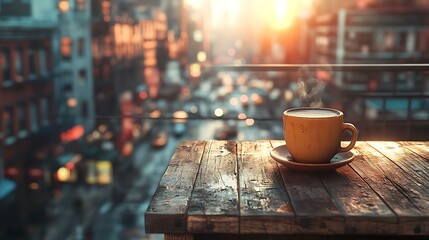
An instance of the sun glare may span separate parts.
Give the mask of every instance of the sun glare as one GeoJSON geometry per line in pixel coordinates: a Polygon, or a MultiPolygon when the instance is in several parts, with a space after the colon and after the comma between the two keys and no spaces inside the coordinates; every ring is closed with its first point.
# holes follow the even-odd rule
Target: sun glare
{"type": "Polygon", "coordinates": [[[300,1],[294,0],[271,0],[273,1],[272,5],[271,5],[273,9],[267,10],[269,11],[274,13],[275,14],[270,14],[270,19],[269,17],[270,25],[271,27],[276,30],[283,30],[289,28],[298,12],[299,4],[300,1]]]}

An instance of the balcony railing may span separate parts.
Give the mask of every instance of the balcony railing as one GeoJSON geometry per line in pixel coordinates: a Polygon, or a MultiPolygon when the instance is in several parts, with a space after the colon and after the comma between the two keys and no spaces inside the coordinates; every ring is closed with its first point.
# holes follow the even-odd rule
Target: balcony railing
{"type": "MultiPolygon", "coordinates": [[[[333,100],[340,102],[347,121],[354,122],[360,129],[362,139],[407,139],[412,140],[425,139],[429,134],[429,64],[304,64],[250,64],[248,65],[217,65],[207,67],[212,71],[259,72],[266,72],[297,73],[304,67],[315,70],[320,69],[327,69],[332,72],[331,83],[341,97],[332,96],[333,100]],[[361,73],[371,74],[371,78],[358,79],[359,84],[365,86],[357,88],[353,86],[353,81],[346,81],[351,77],[361,73]],[[412,72],[411,77],[401,80],[407,85],[413,85],[412,89],[401,87],[397,75],[402,72],[412,72]],[[387,79],[379,79],[386,73],[390,74],[387,79]],[[343,74],[345,71],[348,75],[343,74]]],[[[275,81],[285,81],[292,83],[296,81],[297,75],[291,74],[275,79],[275,81]]],[[[259,121],[267,120],[276,121],[281,121],[281,112],[277,112],[271,119],[255,118],[259,121]]]]}

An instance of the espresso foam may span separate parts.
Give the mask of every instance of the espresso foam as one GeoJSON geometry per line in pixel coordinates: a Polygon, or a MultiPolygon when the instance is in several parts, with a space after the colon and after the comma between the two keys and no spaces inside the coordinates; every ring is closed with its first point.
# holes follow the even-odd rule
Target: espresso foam
{"type": "Polygon", "coordinates": [[[292,116],[298,117],[315,118],[322,118],[339,116],[340,115],[336,112],[328,110],[318,109],[303,109],[301,110],[295,110],[287,112],[287,115],[292,116]]]}

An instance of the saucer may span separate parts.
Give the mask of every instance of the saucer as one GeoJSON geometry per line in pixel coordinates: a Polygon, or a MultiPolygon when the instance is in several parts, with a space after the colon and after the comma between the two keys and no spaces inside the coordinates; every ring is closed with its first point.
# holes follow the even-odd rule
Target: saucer
{"type": "Polygon", "coordinates": [[[332,170],[343,166],[351,162],[354,158],[353,152],[349,151],[336,154],[331,160],[330,163],[318,164],[310,164],[295,162],[292,158],[286,146],[287,145],[281,145],[271,150],[270,154],[273,159],[278,162],[290,168],[295,170],[311,172],[332,170]]]}

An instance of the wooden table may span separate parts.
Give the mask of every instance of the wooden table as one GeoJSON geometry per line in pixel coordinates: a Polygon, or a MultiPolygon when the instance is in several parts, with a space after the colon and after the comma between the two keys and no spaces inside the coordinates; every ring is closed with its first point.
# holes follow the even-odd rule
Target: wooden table
{"type": "Polygon", "coordinates": [[[371,235],[376,238],[383,236],[411,236],[429,239],[429,142],[358,142],[353,150],[356,156],[350,164],[328,172],[308,173],[292,170],[274,161],[269,154],[272,148],[282,145],[285,141],[196,141],[182,142],[177,148],[153,198],[145,214],[146,233],[164,233],[166,239],[198,239],[202,238],[221,239],[284,239],[285,235],[293,236],[300,235],[298,239],[319,235],[324,238],[341,235],[352,238],[364,235],[371,235]],[[215,234],[222,234],[221,238],[215,234]]]}

